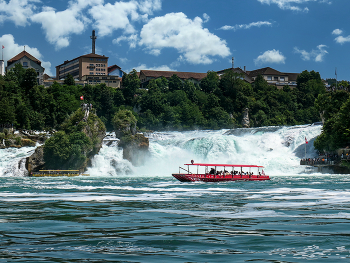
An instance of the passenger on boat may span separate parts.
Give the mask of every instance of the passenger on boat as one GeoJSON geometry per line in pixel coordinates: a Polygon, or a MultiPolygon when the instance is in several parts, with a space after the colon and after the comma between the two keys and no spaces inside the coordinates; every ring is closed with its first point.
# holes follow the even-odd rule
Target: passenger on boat
{"type": "Polygon", "coordinates": [[[209,173],[209,174],[214,175],[215,175],[215,169],[213,168],[212,167],[209,173]]]}

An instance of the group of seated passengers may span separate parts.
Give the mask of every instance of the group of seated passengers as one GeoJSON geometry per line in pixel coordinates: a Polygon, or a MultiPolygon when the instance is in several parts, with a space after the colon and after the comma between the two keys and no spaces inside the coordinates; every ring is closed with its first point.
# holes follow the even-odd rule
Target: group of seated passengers
{"type": "MultiPolygon", "coordinates": [[[[242,171],[242,172],[235,171],[231,171],[230,173],[227,171],[226,170],[222,171],[215,171],[214,167],[213,169],[212,167],[209,173],[209,174],[214,175],[227,175],[231,174],[232,175],[250,175],[248,176],[254,175],[253,172],[248,172],[250,173],[246,172],[246,173],[242,171]]],[[[259,171],[259,175],[261,175],[260,173],[259,171]]]]}

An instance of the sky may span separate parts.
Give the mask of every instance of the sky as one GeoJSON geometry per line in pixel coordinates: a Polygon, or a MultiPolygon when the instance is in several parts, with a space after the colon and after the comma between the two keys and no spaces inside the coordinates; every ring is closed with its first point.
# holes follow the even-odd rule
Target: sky
{"type": "Polygon", "coordinates": [[[25,50],[41,61],[46,73],[51,76],[55,76],[55,66],[85,54],[91,53],[91,40],[92,30],[96,30],[96,53],[109,57],[108,65],[118,65],[127,73],[133,69],[140,70],[144,69],[189,72],[199,72],[218,71],[232,67],[232,56],[234,60],[234,66],[253,70],[269,66],[281,72],[295,73],[314,70],[320,73],[323,79],[334,78],[350,81],[350,0],[218,0],[214,1],[200,0],[128,0],[121,1],[109,0],[0,0],[0,42],[4,62],[25,50]]]}

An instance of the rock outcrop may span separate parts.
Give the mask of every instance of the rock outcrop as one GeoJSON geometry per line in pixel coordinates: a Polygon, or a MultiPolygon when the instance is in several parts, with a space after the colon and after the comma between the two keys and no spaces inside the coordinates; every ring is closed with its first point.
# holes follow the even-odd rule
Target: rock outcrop
{"type": "Polygon", "coordinates": [[[137,133],[137,134],[130,136],[128,140],[124,140],[122,139],[126,137],[122,137],[121,142],[120,140],[119,146],[123,147],[123,158],[130,161],[134,166],[140,166],[144,163],[148,153],[149,153],[148,148],[149,150],[149,139],[146,137],[141,133],[137,133]]]}
{"type": "Polygon", "coordinates": [[[149,139],[141,133],[136,133],[136,127],[137,121],[135,117],[130,110],[121,110],[117,112],[113,119],[113,124],[116,137],[120,139],[119,146],[123,148],[123,158],[128,160],[135,166],[139,166],[143,164],[148,153],[149,145],[149,139]]]}
{"type": "Polygon", "coordinates": [[[81,173],[85,171],[90,163],[91,158],[98,153],[102,145],[103,138],[105,137],[106,131],[105,125],[103,123],[96,115],[90,112],[88,119],[84,119],[84,113],[82,109],[79,109],[68,118],[65,121],[61,126],[59,131],[46,141],[44,145],[37,148],[34,154],[26,159],[26,167],[29,173],[36,172],[41,169],[50,170],[79,170],[81,173]]]}
{"type": "Polygon", "coordinates": [[[250,128],[249,110],[248,108],[245,108],[243,113],[242,126],[244,128],[250,128]]]}
{"type": "Polygon", "coordinates": [[[45,164],[44,157],[44,150],[43,146],[40,146],[36,148],[34,153],[30,156],[26,158],[26,162],[25,166],[28,171],[29,174],[34,171],[37,171],[43,168],[45,164]]]}

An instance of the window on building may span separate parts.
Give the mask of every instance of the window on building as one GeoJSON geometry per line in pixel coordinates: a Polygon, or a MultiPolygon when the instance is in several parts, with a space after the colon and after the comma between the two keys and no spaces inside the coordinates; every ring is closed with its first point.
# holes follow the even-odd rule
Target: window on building
{"type": "Polygon", "coordinates": [[[90,75],[93,75],[95,73],[91,72],[90,71],[90,75]]]}
{"type": "Polygon", "coordinates": [[[274,81],[278,81],[278,77],[274,77],[274,81]]]}
{"type": "Polygon", "coordinates": [[[272,80],[272,76],[267,76],[267,80],[272,80]]]}
{"type": "Polygon", "coordinates": [[[280,77],[280,81],[285,81],[285,77],[280,77]]]}
{"type": "Polygon", "coordinates": [[[91,58],[90,57],[90,61],[93,61],[95,59],[91,58]]]}
{"type": "Polygon", "coordinates": [[[28,62],[23,62],[23,66],[26,67],[28,66],[28,62]]]}

